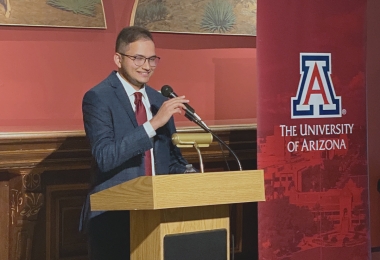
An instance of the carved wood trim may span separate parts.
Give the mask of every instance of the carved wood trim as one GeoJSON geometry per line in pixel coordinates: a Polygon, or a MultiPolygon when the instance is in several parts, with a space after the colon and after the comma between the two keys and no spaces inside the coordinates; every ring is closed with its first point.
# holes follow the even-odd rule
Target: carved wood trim
{"type": "Polygon", "coordinates": [[[40,192],[41,186],[41,176],[42,171],[31,169],[19,169],[18,171],[12,170],[15,176],[9,180],[9,199],[10,215],[9,235],[10,233],[9,242],[9,257],[13,260],[27,260],[31,259],[32,241],[33,241],[34,229],[37,222],[38,214],[44,203],[44,195],[40,192]]]}

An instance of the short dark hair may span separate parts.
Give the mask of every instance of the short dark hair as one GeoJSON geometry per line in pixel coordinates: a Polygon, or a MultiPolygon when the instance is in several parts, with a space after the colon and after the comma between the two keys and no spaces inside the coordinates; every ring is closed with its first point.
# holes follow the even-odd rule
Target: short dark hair
{"type": "Polygon", "coordinates": [[[146,29],[141,27],[135,26],[130,26],[122,29],[119,34],[116,41],[116,46],[115,51],[118,52],[124,52],[126,47],[131,43],[135,42],[141,39],[145,39],[153,41],[153,38],[150,32],[146,29]]]}

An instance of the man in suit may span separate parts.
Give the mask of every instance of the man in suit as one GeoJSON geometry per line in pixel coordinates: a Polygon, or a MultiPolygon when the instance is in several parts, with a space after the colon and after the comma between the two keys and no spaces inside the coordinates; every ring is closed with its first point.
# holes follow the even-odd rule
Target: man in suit
{"type": "MultiPolygon", "coordinates": [[[[110,74],[107,78],[87,92],[83,99],[83,117],[86,134],[90,142],[95,168],[91,191],[89,195],[140,176],[174,173],[181,173],[185,171],[187,162],[182,156],[179,149],[172,144],[171,139],[172,134],[176,131],[172,115],[181,112],[188,100],[183,96],[168,100],[155,90],[146,85],[153,73],[160,59],[156,54],[153,39],[149,31],[139,27],[131,26],[123,29],[117,37],[114,61],[118,69],[110,74]]],[[[82,212],[81,226],[87,230],[89,241],[89,254],[91,260],[108,260],[129,259],[129,211],[97,212],[91,211],[88,198],[82,212]]]]}

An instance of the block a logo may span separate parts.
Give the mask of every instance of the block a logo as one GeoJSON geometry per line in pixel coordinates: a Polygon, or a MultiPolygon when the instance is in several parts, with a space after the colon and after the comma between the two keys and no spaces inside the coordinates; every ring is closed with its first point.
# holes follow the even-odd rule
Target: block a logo
{"type": "Polygon", "coordinates": [[[302,118],[328,118],[341,117],[341,97],[336,95],[332,81],[330,77],[331,71],[331,53],[300,53],[300,72],[301,76],[296,96],[291,98],[291,119],[302,118]]]}

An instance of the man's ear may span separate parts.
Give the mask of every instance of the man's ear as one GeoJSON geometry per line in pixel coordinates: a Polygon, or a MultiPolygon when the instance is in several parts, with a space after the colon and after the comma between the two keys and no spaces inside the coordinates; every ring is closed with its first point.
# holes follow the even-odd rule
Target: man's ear
{"type": "Polygon", "coordinates": [[[120,54],[116,53],[114,55],[114,61],[117,67],[120,68],[121,68],[122,58],[120,54]]]}

